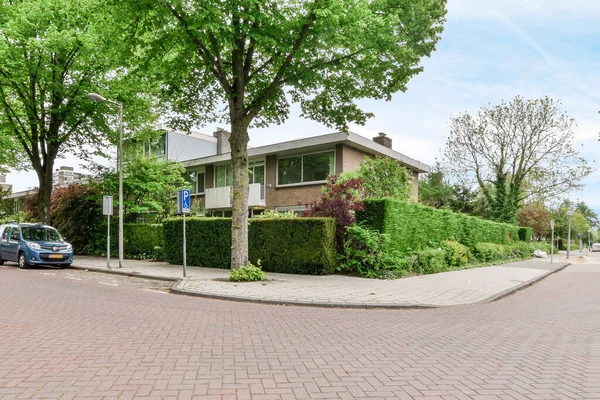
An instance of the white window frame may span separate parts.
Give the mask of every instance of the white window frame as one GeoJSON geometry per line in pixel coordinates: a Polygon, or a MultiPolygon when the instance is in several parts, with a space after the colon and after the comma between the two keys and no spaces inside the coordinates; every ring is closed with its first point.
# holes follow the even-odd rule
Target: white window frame
{"type": "Polygon", "coordinates": [[[196,172],[195,186],[196,186],[194,191],[190,194],[195,195],[204,195],[206,190],[206,172],[205,167],[197,167],[193,168],[190,168],[186,170],[186,174],[190,172],[196,172]],[[199,192],[198,187],[198,173],[202,173],[203,175],[204,190],[203,192],[199,192]]]}
{"type": "MultiPolygon", "coordinates": [[[[264,177],[265,181],[264,185],[268,184],[267,183],[267,171],[266,162],[265,158],[261,158],[254,161],[250,161],[248,164],[248,168],[255,166],[258,166],[263,165],[264,167],[264,177]]],[[[232,164],[215,164],[217,165],[213,165],[213,188],[216,188],[217,172],[217,167],[221,167],[225,165],[231,166],[232,168],[232,164]]]]}
{"type": "Polygon", "coordinates": [[[276,188],[282,187],[306,186],[311,185],[315,185],[327,183],[327,180],[305,182],[303,181],[304,175],[304,156],[325,153],[329,153],[333,152],[333,174],[336,174],[336,149],[328,149],[328,150],[306,153],[302,153],[277,157],[276,162],[276,188]],[[279,160],[284,159],[298,157],[299,155],[301,158],[301,178],[302,182],[298,183],[286,184],[279,184],[279,160]]]}

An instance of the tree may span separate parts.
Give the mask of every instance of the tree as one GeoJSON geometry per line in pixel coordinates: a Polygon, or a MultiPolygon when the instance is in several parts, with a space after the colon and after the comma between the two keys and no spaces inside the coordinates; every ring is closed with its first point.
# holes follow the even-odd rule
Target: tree
{"type": "Polygon", "coordinates": [[[89,92],[98,91],[109,92],[111,97],[128,103],[129,122],[138,122],[133,114],[147,112],[147,99],[138,95],[138,89],[118,60],[124,55],[121,28],[111,23],[114,19],[102,0],[32,0],[28,1],[1,1],[0,6],[0,126],[0,138],[9,136],[29,165],[37,174],[39,185],[37,206],[40,219],[44,222],[50,222],[50,204],[52,189],[52,173],[55,160],[66,151],[74,151],[84,158],[91,154],[103,154],[104,141],[110,130],[105,114],[109,113],[107,106],[92,103],[85,95],[89,92]],[[103,90],[110,85],[111,91],[103,90]]]}
{"type": "Polygon", "coordinates": [[[339,251],[342,247],[344,242],[344,235],[347,227],[355,222],[355,212],[364,210],[364,205],[361,199],[361,194],[363,190],[364,181],[358,177],[350,178],[340,181],[337,175],[332,175],[327,178],[327,183],[324,187],[323,192],[318,200],[303,204],[307,207],[302,216],[305,217],[330,217],[336,219],[336,240],[339,251]]]}
{"type": "Polygon", "coordinates": [[[147,59],[159,63],[154,75],[161,83],[161,96],[168,109],[175,114],[171,119],[172,125],[187,128],[192,125],[215,121],[230,123],[231,134],[230,139],[233,170],[232,269],[246,264],[248,260],[247,224],[248,220],[248,127],[282,123],[288,116],[290,103],[299,103],[303,116],[341,130],[347,130],[349,122],[363,124],[373,114],[360,110],[354,99],[367,98],[389,100],[394,93],[406,90],[406,85],[411,77],[422,71],[420,59],[431,54],[443,28],[446,0],[388,0],[382,1],[360,0],[248,0],[146,0],[133,2],[122,0],[123,6],[135,20],[136,35],[140,40],[138,48],[146,51],[147,59]]]}
{"type": "Polygon", "coordinates": [[[574,121],[559,109],[560,103],[547,98],[532,100],[525,100],[517,96],[512,102],[482,108],[477,115],[472,116],[467,113],[452,118],[450,134],[448,138],[445,153],[448,166],[455,175],[468,175],[472,176],[489,203],[495,220],[504,222],[515,223],[518,210],[525,199],[534,196],[542,201],[581,187],[583,178],[591,173],[591,169],[573,146],[574,135],[573,131],[574,121]]]}
{"type": "Polygon", "coordinates": [[[435,163],[434,170],[426,175],[425,179],[419,181],[419,202],[424,205],[436,208],[448,208],[454,196],[454,192],[452,187],[446,184],[444,180],[444,174],[439,163],[435,163]]]}
{"type": "Polygon", "coordinates": [[[568,224],[569,218],[566,213],[569,211],[574,211],[574,213],[571,217],[571,224],[572,240],[578,232],[583,234],[590,229],[590,224],[584,214],[577,210],[575,203],[567,199],[566,199],[555,209],[551,211],[552,217],[555,221],[555,233],[560,237],[564,239],[568,238],[568,224]]]}
{"type": "Polygon", "coordinates": [[[542,203],[530,203],[525,205],[518,211],[517,216],[519,226],[532,228],[534,235],[539,239],[545,237],[550,231],[550,225],[551,215],[549,210],[542,203]]]}
{"type": "Polygon", "coordinates": [[[362,199],[371,198],[392,198],[402,200],[410,200],[412,191],[412,175],[407,168],[403,167],[400,163],[392,158],[376,156],[375,158],[365,158],[360,164],[359,168],[354,171],[345,172],[338,177],[338,182],[342,182],[349,179],[359,179],[362,183],[360,186],[360,195],[362,199]]]}
{"type": "Polygon", "coordinates": [[[576,204],[575,209],[581,213],[583,215],[584,215],[591,227],[592,226],[597,226],[599,225],[599,221],[597,213],[590,208],[584,201],[581,201],[576,204]]]}
{"type": "MultiPolygon", "coordinates": [[[[139,216],[151,214],[160,219],[166,217],[169,212],[173,197],[177,195],[177,190],[187,185],[183,175],[185,171],[184,167],[179,163],[158,158],[138,157],[129,160],[124,166],[123,195],[124,219],[128,222],[136,222],[139,216]]],[[[104,175],[104,192],[116,195],[118,191],[118,176],[114,171],[104,175]]]]}

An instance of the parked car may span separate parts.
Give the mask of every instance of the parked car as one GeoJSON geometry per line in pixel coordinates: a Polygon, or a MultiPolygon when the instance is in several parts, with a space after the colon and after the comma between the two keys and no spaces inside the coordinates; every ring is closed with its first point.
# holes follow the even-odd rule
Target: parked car
{"type": "Polygon", "coordinates": [[[0,266],[6,261],[13,261],[18,263],[20,268],[26,268],[30,265],[54,265],[66,267],[71,265],[73,256],[73,252],[72,245],[66,242],[57,230],[52,227],[39,223],[34,224],[22,223],[10,223],[5,225],[0,226],[0,266]]]}
{"type": "Polygon", "coordinates": [[[600,251],[600,243],[594,243],[593,245],[592,243],[591,250],[593,252],[600,251]]]}

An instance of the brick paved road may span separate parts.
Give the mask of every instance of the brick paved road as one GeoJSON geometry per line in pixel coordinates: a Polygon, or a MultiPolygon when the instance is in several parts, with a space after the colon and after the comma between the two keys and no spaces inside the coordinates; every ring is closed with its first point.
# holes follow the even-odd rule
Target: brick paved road
{"type": "Polygon", "coordinates": [[[145,291],[134,285],[111,286],[94,279],[69,279],[65,272],[47,275],[41,270],[21,271],[13,267],[0,269],[0,399],[25,398],[157,398],[346,399],[354,398],[409,399],[600,399],[600,265],[573,265],[522,292],[492,304],[429,310],[359,310],[300,308],[226,302],[145,291]]]}

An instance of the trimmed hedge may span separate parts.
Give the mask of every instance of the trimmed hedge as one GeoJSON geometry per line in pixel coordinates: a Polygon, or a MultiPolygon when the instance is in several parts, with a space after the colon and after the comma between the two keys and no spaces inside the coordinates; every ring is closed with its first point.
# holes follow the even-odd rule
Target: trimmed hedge
{"type": "MultiPolygon", "coordinates": [[[[334,273],[336,265],[335,230],[335,220],[330,218],[293,218],[289,219],[273,218],[250,219],[249,230],[249,261],[255,263],[260,260],[263,271],[274,272],[321,275],[334,273]]],[[[218,268],[229,268],[231,252],[231,218],[188,218],[186,222],[187,252],[187,263],[194,266],[218,268]]],[[[170,264],[181,264],[183,260],[182,249],[182,239],[183,221],[180,217],[164,221],[165,258],[170,264]]]]}
{"type": "Polygon", "coordinates": [[[400,201],[391,199],[364,200],[364,210],[356,213],[356,221],[390,236],[392,249],[402,254],[409,254],[438,244],[447,239],[455,240],[472,249],[477,243],[487,243],[506,244],[519,239],[519,227],[510,224],[498,223],[467,215],[426,207],[416,203],[400,201]]]}
{"type": "MultiPolygon", "coordinates": [[[[123,226],[124,236],[124,254],[125,258],[130,258],[143,259],[152,258],[155,253],[155,247],[164,247],[162,225],[158,224],[149,224],[127,223],[123,226]]],[[[74,248],[76,254],[87,255],[106,256],[106,243],[107,225],[104,223],[99,225],[95,230],[92,237],[88,239],[88,245],[82,249],[78,248],[74,248]]],[[[118,219],[114,217],[111,221],[111,256],[118,256],[118,219]]]]}
{"type": "Polygon", "coordinates": [[[520,227],[518,233],[520,242],[521,241],[528,242],[532,242],[533,233],[533,229],[529,227],[520,227]]]}

